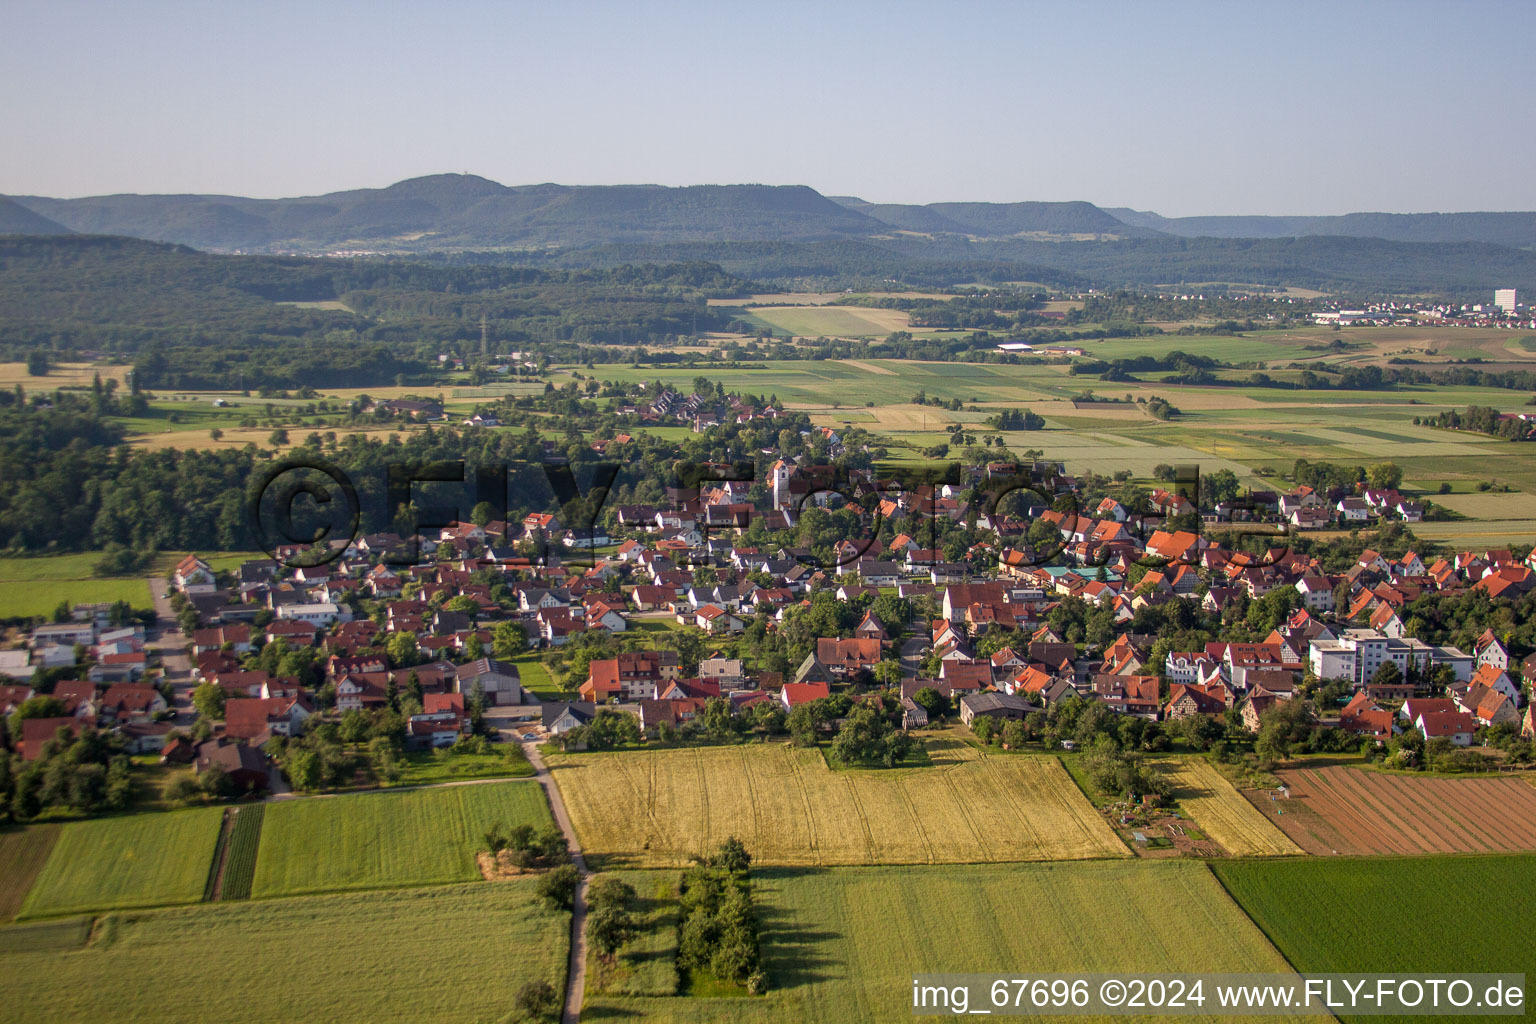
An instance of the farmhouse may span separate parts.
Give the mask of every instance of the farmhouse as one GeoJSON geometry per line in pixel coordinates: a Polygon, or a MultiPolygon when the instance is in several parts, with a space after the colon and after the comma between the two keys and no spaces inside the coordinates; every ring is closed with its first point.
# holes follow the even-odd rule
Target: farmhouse
{"type": "Polygon", "coordinates": [[[970,725],[978,717],[986,717],[1021,720],[1037,708],[1022,697],[1002,693],[989,692],[969,694],[960,699],[960,716],[963,723],[970,725]]]}
{"type": "Polygon", "coordinates": [[[523,704],[526,698],[525,693],[520,683],[520,675],[516,664],[489,658],[481,658],[463,665],[457,670],[456,691],[467,697],[478,687],[483,690],[487,705],[492,707],[523,704]]]}

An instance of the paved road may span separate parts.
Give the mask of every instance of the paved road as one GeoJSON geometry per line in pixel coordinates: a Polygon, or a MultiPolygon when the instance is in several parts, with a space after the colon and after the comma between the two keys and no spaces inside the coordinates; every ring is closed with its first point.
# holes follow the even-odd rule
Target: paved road
{"type": "Polygon", "coordinates": [[[913,636],[902,642],[899,652],[902,678],[912,678],[918,675],[919,666],[923,655],[928,645],[926,640],[921,636],[913,636]]]}
{"type": "Polygon", "coordinates": [[[559,791],[545,765],[535,742],[523,743],[524,752],[536,771],[536,779],[544,788],[556,822],[564,834],[572,855],[572,861],[580,873],[580,880],[574,897],[567,990],[561,1024],[578,1024],[584,999],[585,973],[585,923],[587,908],[588,873],[576,834],[571,824],[559,791]]]}
{"type": "Polygon", "coordinates": [[[162,632],[177,629],[177,620],[169,599],[169,585],[166,579],[160,576],[149,576],[148,582],[158,620],[157,628],[162,632]]]}

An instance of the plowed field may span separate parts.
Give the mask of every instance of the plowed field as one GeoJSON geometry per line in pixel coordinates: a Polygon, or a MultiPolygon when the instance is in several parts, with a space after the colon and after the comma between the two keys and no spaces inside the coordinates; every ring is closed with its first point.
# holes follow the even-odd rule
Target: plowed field
{"type": "Polygon", "coordinates": [[[1291,797],[1271,801],[1268,793],[1248,792],[1250,799],[1297,844],[1310,853],[1326,855],[1403,854],[1536,850],[1536,789],[1516,778],[1426,778],[1385,774],[1342,767],[1284,770],[1276,774],[1289,786],[1291,797]]]}

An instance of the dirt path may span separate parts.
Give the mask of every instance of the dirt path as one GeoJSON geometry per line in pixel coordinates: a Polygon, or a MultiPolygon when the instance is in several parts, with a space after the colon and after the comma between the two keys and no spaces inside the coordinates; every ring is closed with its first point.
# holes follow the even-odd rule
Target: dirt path
{"type": "Polygon", "coordinates": [[[587,907],[588,872],[580,846],[559,791],[544,763],[535,742],[523,743],[524,753],[536,771],[536,780],[545,790],[554,818],[564,835],[572,855],[572,861],[581,876],[574,897],[567,988],[563,1013],[561,1018],[562,1024],[578,1024],[584,999],[585,977],[585,923],[587,907]]]}

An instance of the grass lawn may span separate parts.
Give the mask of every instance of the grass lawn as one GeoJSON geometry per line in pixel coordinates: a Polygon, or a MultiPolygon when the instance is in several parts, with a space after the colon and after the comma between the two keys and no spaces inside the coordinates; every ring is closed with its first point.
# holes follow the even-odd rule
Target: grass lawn
{"type": "Polygon", "coordinates": [[[399,763],[403,771],[398,786],[412,786],[473,779],[505,777],[524,777],[534,775],[534,770],[517,744],[508,743],[502,745],[500,752],[491,754],[453,754],[446,750],[414,752],[404,755],[399,763]]]}
{"type": "Polygon", "coordinates": [[[1211,868],[1235,899],[1297,969],[1304,972],[1520,972],[1536,976],[1536,952],[1529,940],[1531,906],[1524,884],[1511,888],[1512,881],[1529,879],[1536,866],[1534,855],[1392,858],[1313,858],[1285,860],[1212,862],[1211,868]],[[1489,897],[1469,901],[1468,893],[1489,893],[1489,897]]]}
{"type": "Polygon", "coordinates": [[[830,771],[820,751],[769,743],[707,748],[545,755],[590,862],[617,867],[678,867],[732,835],[740,836],[759,863],[778,865],[948,863],[1123,857],[1129,852],[1083,796],[1054,756],[985,756],[973,746],[939,742],[929,751],[932,767],[830,771]]]}
{"type": "MultiPolygon", "coordinates": [[[[162,553],[155,558],[153,566],[144,573],[123,577],[96,577],[93,568],[103,555],[98,550],[65,554],[20,558],[0,558],[0,618],[51,616],[60,602],[79,603],[127,601],[135,609],[147,609],[153,606],[147,578],[151,573],[163,575],[186,553],[162,553]]],[[[214,570],[233,568],[254,555],[235,553],[201,554],[214,570]]]]}
{"type": "Polygon", "coordinates": [[[131,907],[140,907],[195,902],[202,898],[220,828],[222,808],[201,808],[190,810],[100,819],[63,825],[56,844],[26,900],[20,917],[27,918],[131,907]]]}
{"type": "Polygon", "coordinates": [[[27,894],[47,860],[57,840],[61,826],[47,824],[24,828],[18,828],[0,832],[0,922],[10,921],[19,912],[27,894]]]}
{"type": "Polygon", "coordinates": [[[0,944],[0,971],[7,979],[7,998],[0,1002],[0,1022],[57,1022],[154,1021],[158,1024],[199,1024],[211,1020],[434,1022],[471,1024],[508,1019],[519,986],[541,979],[563,990],[570,916],[545,910],[529,879],[420,890],[344,894],[232,904],[210,904],[104,917],[88,947],[78,932],[54,936],[54,948],[23,951],[0,944]],[[317,956],[337,961],[317,974],[317,956]],[[57,950],[73,937],[71,952],[57,950]]]}
{"type": "Polygon", "coordinates": [[[926,972],[1229,971],[1275,972],[1287,969],[1282,958],[1199,862],[1174,860],[1059,864],[831,869],[771,869],[753,872],[770,992],[763,998],[647,998],[589,994],[583,1019],[618,1019],[638,1015],[648,1022],[807,1022],[811,1024],[880,1024],[909,1018],[912,974],[926,972]]]}
{"type": "Polygon", "coordinates": [[[587,960],[587,994],[670,996],[678,993],[679,979],[676,966],[679,874],[674,871],[621,871],[609,873],[629,883],[636,891],[636,936],[621,949],[611,966],[603,962],[589,946],[587,960]]]}
{"type": "Polygon", "coordinates": [[[473,854],[483,846],[481,837],[492,825],[514,826],[525,822],[541,828],[552,822],[542,788],[532,783],[508,782],[440,788],[396,793],[384,792],[298,799],[269,805],[263,825],[252,893],[256,898],[345,889],[396,887],[474,880],[480,877],[473,854]]]}

